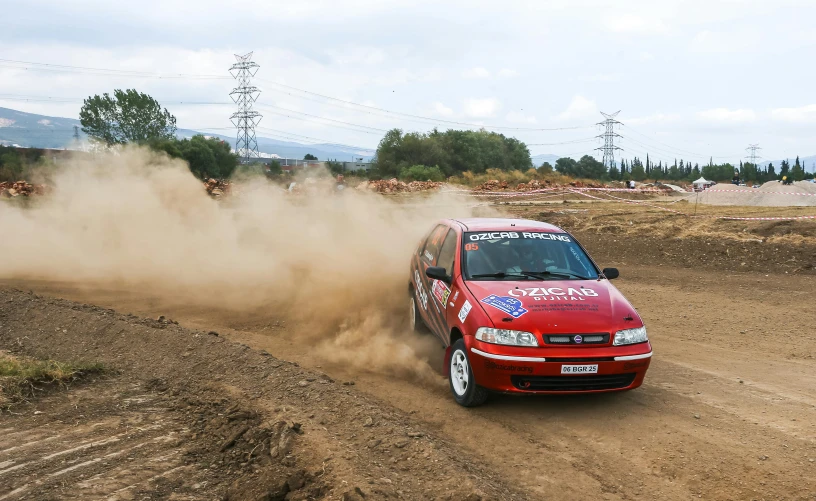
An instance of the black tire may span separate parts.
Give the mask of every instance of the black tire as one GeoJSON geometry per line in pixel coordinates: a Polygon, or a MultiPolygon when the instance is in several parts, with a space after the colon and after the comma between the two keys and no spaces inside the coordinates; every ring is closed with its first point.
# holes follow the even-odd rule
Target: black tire
{"type": "Polygon", "coordinates": [[[478,385],[472,372],[469,359],[467,355],[467,350],[463,339],[458,339],[451,348],[450,358],[446,362],[449,367],[449,385],[454,398],[458,404],[467,407],[473,407],[481,405],[486,401],[489,395],[488,391],[478,385]]]}
{"type": "Polygon", "coordinates": [[[411,286],[409,296],[409,325],[412,331],[417,332],[428,332],[417,308],[417,303],[415,289],[411,286]]]}

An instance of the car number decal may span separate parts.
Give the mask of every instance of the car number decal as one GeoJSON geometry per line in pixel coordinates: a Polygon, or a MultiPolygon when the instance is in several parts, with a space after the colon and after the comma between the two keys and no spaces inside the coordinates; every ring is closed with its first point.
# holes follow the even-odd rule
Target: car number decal
{"type": "Polygon", "coordinates": [[[465,300],[458,314],[458,318],[460,322],[464,323],[472,307],[468,300],[465,300]]]}

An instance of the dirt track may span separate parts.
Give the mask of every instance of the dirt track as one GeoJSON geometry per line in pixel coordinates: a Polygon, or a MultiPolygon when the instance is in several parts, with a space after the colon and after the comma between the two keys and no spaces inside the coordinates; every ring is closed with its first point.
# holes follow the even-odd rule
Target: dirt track
{"type": "MultiPolygon", "coordinates": [[[[179,299],[107,286],[81,289],[61,282],[0,281],[0,348],[36,356],[98,358],[121,371],[25,405],[19,415],[0,415],[0,450],[0,499],[105,498],[109,496],[196,499],[233,495],[230,499],[257,499],[260,493],[292,489],[288,499],[361,499],[357,487],[370,499],[585,499],[624,500],[639,499],[816,500],[816,339],[813,334],[816,251],[814,222],[739,222],[679,218],[665,212],[619,204],[564,204],[560,207],[516,206],[502,209],[526,217],[545,218],[575,232],[602,266],[619,266],[622,276],[616,283],[644,317],[656,354],[643,387],[628,393],[590,396],[531,398],[494,397],[485,408],[466,409],[455,406],[444,379],[430,380],[360,371],[359,366],[330,365],[314,352],[315,337],[300,337],[303,329],[272,311],[249,313],[194,306],[179,299]],[[290,454],[272,458],[268,451],[285,436],[293,437],[290,454]],[[177,320],[181,326],[149,320],[161,315],[177,320]],[[41,298],[9,290],[14,287],[43,294],[41,298]],[[224,449],[231,436],[247,427],[244,434],[224,449]],[[293,434],[294,422],[302,423],[303,434],[293,434]],[[64,451],[102,441],[86,450],[64,451]],[[131,434],[133,423],[148,431],[131,434]]],[[[441,363],[442,348],[430,356],[441,363]]]]}
{"type": "MultiPolygon", "coordinates": [[[[450,464],[448,474],[473,470],[475,464],[485,464],[469,488],[491,497],[504,490],[504,496],[538,499],[763,499],[816,500],[816,340],[813,336],[813,276],[645,266],[636,253],[614,260],[615,248],[589,249],[607,265],[620,265],[622,277],[616,284],[635,304],[647,324],[656,354],[643,388],[624,394],[552,398],[494,398],[486,407],[467,410],[454,405],[443,380],[425,384],[337,366],[323,367],[307,345],[288,335],[290,329],[270,315],[247,316],[162,303],[153,298],[113,290],[79,291],[59,284],[17,283],[49,295],[68,297],[150,317],[167,315],[189,328],[220,331],[222,338],[204,339],[208,346],[223,347],[223,336],[326,373],[336,381],[355,380],[354,390],[370,407],[402,424],[408,415],[413,429],[453,444],[442,462],[461,457],[465,465],[450,464]],[[487,471],[495,472],[496,490],[476,480],[487,471]]],[[[334,403],[313,419],[333,415],[340,432],[360,456],[345,472],[365,489],[367,469],[377,457],[363,445],[377,436],[363,427],[364,407],[350,414],[334,403]],[[358,433],[356,440],[344,436],[358,433]]],[[[6,317],[0,341],[5,345],[26,328],[30,335],[54,322],[54,306],[43,305],[43,315],[35,324],[30,315],[6,317]]],[[[230,362],[209,367],[203,373],[214,379],[223,378],[235,386],[264,378],[239,371],[246,363],[230,362]]],[[[241,393],[235,401],[270,407],[292,390],[280,392],[276,383],[254,385],[260,399],[241,393]]],[[[70,353],[79,346],[62,346],[61,337],[50,336],[47,340],[25,341],[24,350],[53,354],[70,353]]],[[[184,384],[193,384],[183,371],[168,370],[166,364],[162,376],[184,384]]],[[[136,363],[124,345],[112,353],[126,365],[136,363]]],[[[309,415],[308,398],[296,392],[300,416],[309,415]]],[[[425,499],[417,490],[401,490],[406,498],[425,499]]],[[[427,483],[421,468],[405,472],[427,483]]],[[[445,492],[435,488],[424,493],[427,497],[445,492]]],[[[447,476],[436,471],[434,483],[447,476]]],[[[429,473],[440,467],[434,464],[427,466],[429,473]]],[[[458,482],[451,479],[447,484],[451,490],[458,482]]]]}

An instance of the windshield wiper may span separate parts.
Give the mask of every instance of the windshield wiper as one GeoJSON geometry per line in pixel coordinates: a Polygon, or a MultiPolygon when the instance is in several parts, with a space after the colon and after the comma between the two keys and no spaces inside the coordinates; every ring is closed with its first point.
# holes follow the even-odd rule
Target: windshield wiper
{"type": "Polygon", "coordinates": [[[542,280],[546,280],[553,277],[575,278],[583,280],[589,280],[589,278],[583,276],[575,273],[569,272],[551,272],[546,270],[544,271],[521,271],[520,274],[530,277],[537,278],[542,280]]]}
{"type": "Polygon", "coordinates": [[[523,274],[525,272],[518,273],[514,273],[496,272],[494,273],[481,274],[471,275],[470,278],[498,278],[513,277],[528,278],[532,276],[523,274]]]}

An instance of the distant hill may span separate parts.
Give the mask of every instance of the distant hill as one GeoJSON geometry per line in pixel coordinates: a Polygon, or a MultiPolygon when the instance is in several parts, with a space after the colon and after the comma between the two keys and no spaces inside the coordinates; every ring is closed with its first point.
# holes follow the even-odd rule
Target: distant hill
{"type": "MultiPolygon", "coordinates": [[[[80,127],[79,132],[80,140],[84,141],[88,138],[81,130],[81,123],[76,119],[38,115],[0,107],[0,144],[27,147],[60,149],[74,146],[74,126],[80,127]]],[[[257,138],[259,151],[267,156],[277,156],[283,158],[301,159],[308,153],[316,156],[321,160],[335,159],[339,161],[352,161],[354,157],[370,160],[374,154],[374,150],[348,148],[343,146],[328,144],[305,144],[283,141],[262,137],[257,138]]],[[[189,137],[198,134],[220,138],[235,147],[236,137],[184,129],[177,129],[177,137],[189,137]]]]}
{"type": "Polygon", "coordinates": [[[548,162],[553,166],[557,160],[562,157],[560,155],[546,154],[538,154],[540,155],[535,155],[531,157],[535,167],[540,167],[544,162],[548,162]]]}

